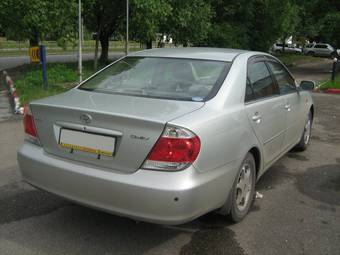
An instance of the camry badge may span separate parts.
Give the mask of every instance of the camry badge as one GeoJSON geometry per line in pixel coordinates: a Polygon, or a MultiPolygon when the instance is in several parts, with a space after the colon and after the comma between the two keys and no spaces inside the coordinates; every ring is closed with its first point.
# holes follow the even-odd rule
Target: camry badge
{"type": "Polygon", "coordinates": [[[134,139],[143,140],[148,141],[150,138],[149,137],[141,136],[134,135],[130,135],[131,138],[134,139]]]}

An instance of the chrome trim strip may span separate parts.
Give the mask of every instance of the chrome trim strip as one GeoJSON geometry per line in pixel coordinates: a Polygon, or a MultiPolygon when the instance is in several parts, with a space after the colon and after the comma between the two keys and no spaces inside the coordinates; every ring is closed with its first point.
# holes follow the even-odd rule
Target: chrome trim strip
{"type": "Polygon", "coordinates": [[[75,130],[84,131],[92,133],[107,135],[112,136],[119,137],[123,135],[123,133],[119,131],[106,129],[95,127],[78,124],[73,123],[61,122],[57,122],[54,124],[62,128],[66,128],[75,130]]]}

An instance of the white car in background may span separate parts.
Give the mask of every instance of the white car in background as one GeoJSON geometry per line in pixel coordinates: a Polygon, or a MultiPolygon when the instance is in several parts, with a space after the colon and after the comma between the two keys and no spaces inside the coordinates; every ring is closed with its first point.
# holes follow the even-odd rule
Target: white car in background
{"type": "Polygon", "coordinates": [[[329,57],[334,58],[339,57],[340,53],[340,49],[337,50],[330,45],[331,44],[319,43],[312,43],[307,45],[306,45],[303,50],[303,53],[306,55],[314,56],[329,57]]]}
{"type": "MultiPolygon", "coordinates": [[[[301,54],[302,53],[302,49],[292,44],[285,44],[284,52],[287,53],[301,54]]],[[[281,43],[274,43],[271,49],[272,54],[273,53],[282,53],[283,51],[283,44],[281,43]]]]}

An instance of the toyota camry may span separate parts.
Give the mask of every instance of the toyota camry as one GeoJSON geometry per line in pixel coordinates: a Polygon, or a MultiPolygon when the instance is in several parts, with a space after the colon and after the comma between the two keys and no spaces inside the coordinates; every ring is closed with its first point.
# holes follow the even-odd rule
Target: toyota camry
{"type": "Polygon", "coordinates": [[[216,211],[237,222],[244,218],[252,205],[257,181],[270,166],[291,149],[305,150],[309,144],[314,111],[314,105],[309,91],[315,87],[312,81],[303,81],[298,84],[284,65],[276,58],[266,53],[228,49],[206,48],[177,48],[148,50],[130,54],[112,63],[77,86],[65,93],[31,102],[24,115],[25,142],[18,153],[18,161],[24,180],[34,186],[81,204],[134,219],[163,224],[178,224],[190,221],[211,211],[216,211]]]}

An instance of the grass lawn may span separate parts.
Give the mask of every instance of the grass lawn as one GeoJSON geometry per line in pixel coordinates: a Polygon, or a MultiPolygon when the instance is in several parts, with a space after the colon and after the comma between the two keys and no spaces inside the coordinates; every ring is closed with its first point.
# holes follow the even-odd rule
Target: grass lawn
{"type": "MultiPolygon", "coordinates": [[[[23,72],[16,76],[14,82],[22,106],[26,105],[33,100],[57,94],[66,91],[71,88],[78,84],[77,63],[69,63],[65,64],[48,64],[47,68],[48,90],[43,89],[42,74],[41,65],[28,65],[23,72]]],[[[95,72],[93,68],[93,61],[84,62],[84,77],[87,78],[95,72]]]]}
{"type": "Polygon", "coordinates": [[[333,88],[340,89],[340,74],[338,74],[335,78],[335,80],[333,81],[328,81],[325,83],[321,85],[320,89],[326,89],[333,88]]]}
{"type": "Polygon", "coordinates": [[[320,61],[320,58],[315,57],[311,56],[302,55],[298,54],[290,54],[284,53],[286,54],[281,54],[273,55],[282,61],[286,66],[290,66],[291,67],[297,65],[295,64],[304,63],[308,63],[320,61]]]}

